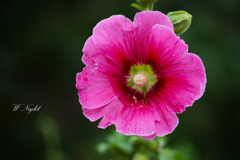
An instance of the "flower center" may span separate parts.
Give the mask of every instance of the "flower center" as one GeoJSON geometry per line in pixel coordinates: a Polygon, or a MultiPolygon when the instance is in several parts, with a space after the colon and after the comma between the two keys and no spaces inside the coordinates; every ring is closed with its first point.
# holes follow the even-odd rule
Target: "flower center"
{"type": "Polygon", "coordinates": [[[139,87],[142,87],[146,85],[147,81],[147,75],[146,77],[143,73],[139,73],[135,75],[133,79],[134,84],[139,87]]]}
{"type": "Polygon", "coordinates": [[[152,86],[158,81],[156,77],[155,73],[152,69],[150,65],[144,64],[140,65],[137,65],[131,66],[131,68],[129,72],[129,75],[127,79],[127,84],[126,86],[130,87],[137,90],[141,92],[145,95],[152,86]]]}

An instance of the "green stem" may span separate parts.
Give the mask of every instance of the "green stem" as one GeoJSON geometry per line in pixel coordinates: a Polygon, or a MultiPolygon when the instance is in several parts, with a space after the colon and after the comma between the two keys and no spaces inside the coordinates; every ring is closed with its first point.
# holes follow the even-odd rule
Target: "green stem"
{"type": "Polygon", "coordinates": [[[153,11],[154,3],[153,1],[149,6],[149,10],[152,11],[153,11]]]}

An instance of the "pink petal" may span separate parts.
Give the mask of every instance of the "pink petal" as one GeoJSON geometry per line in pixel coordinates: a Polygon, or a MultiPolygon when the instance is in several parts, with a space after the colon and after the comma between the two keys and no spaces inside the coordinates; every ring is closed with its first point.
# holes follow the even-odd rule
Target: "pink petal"
{"type": "MultiPolygon", "coordinates": [[[[95,76],[96,74],[100,74],[101,75],[96,75],[98,76],[104,77],[104,79],[108,80],[108,83],[111,82],[111,86],[116,94],[120,94],[123,90],[122,91],[122,86],[126,87],[126,78],[129,69],[124,69],[124,67],[120,67],[116,65],[116,63],[112,61],[112,60],[105,56],[104,52],[98,50],[93,42],[93,40],[92,35],[85,43],[83,50],[84,54],[83,55],[82,60],[85,64],[89,66],[90,70],[91,70],[95,72],[95,76]]],[[[129,68],[130,65],[126,63],[125,66],[125,68],[129,68]]]]}
{"type": "Polygon", "coordinates": [[[142,32],[146,35],[148,34],[150,37],[152,27],[157,24],[166,26],[173,30],[173,25],[170,19],[164,14],[158,11],[144,11],[136,14],[134,18],[134,23],[141,28],[142,32]],[[144,33],[147,31],[149,33],[144,33]]]}
{"type": "Polygon", "coordinates": [[[104,117],[101,121],[98,127],[103,128],[104,128],[112,124],[115,124],[117,132],[124,133],[122,134],[129,135],[150,136],[156,133],[155,122],[155,121],[160,120],[160,118],[155,109],[155,108],[147,103],[146,100],[139,98],[134,98],[133,100],[133,96],[121,95],[120,97],[119,95],[119,100],[118,105],[121,105],[120,110],[118,106],[116,107],[110,112],[106,115],[104,117]]]}
{"type": "Polygon", "coordinates": [[[119,115],[123,107],[123,104],[117,99],[115,99],[108,105],[111,106],[111,110],[103,117],[98,126],[99,128],[103,128],[104,129],[111,125],[116,123],[119,117],[119,115]]]}
{"type": "Polygon", "coordinates": [[[128,19],[123,16],[119,15],[113,16],[98,23],[93,30],[93,40],[96,47],[104,53],[104,55],[116,63],[120,67],[125,67],[126,63],[130,65],[137,63],[143,63],[146,57],[145,52],[148,41],[151,34],[152,28],[155,24],[159,24],[163,25],[167,27],[171,30],[173,30],[172,24],[169,18],[165,15],[160,12],[156,11],[151,12],[149,11],[144,11],[137,14],[136,15],[133,23],[128,19]]]}
{"type": "Polygon", "coordinates": [[[134,20],[134,25],[137,26],[138,26],[135,31],[136,36],[134,38],[136,39],[133,39],[136,46],[137,46],[135,50],[136,53],[135,56],[139,56],[143,57],[141,63],[144,63],[146,58],[146,52],[145,54],[146,47],[148,43],[152,30],[153,26],[156,25],[162,25],[173,31],[173,27],[172,23],[168,17],[164,14],[160,12],[156,11],[144,11],[136,14],[134,20]]]}
{"type": "Polygon", "coordinates": [[[77,80],[76,86],[78,90],[79,100],[80,102],[84,108],[92,109],[100,107],[107,104],[108,103],[117,97],[112,87],[112,85],[109,81],[108,77],[103,74],[102,74],[96,70],[92,69],[88,66],[86,66],[83,70],[83,71],[77,74],[76,82],[77,80]]]}
{"type": "Polygon", "coordinates": [[[121,108],[121,104],[117,103],[119,102],[117,98],[113,100],[109,103],[101,107],[94,109],[83,108],[83,112],[84,116],[85,116],[91,121],[95,121],[106,115],[108,113],[112,111],[113,109],[114,111],[119,110],[116,108],[121,108]]]}
{"type": "Polygon", "coordinates": [[[149,136],[140,136],[144,139],[151,140],[155,138],[156,138],[156,134],[156,133],[149,136]]]}
{"type": "Polygon", "coordinates": [[[196,55],[187,53],[188,51],[188,46],[168,28],[164,26],[158,25],[154,25],[147,49],[147,59],[146,63],[151,64],[156,73],[159,80],[159,85],[158,87],[162,89],[158,93],[154,93],[165,97],[169,101],[168,105],[173,108],[176,113],[182,113],[185,109],[187,107],[192,105],[194,101],[200,98],[205,90],[206,78],[204,67],[200,58],[196,55]],[[167,84],[160,84],[160,82],[167,84]],[[164,91],[165,95],[162,95],[164,91]],[[175,76],[173,79],[173,75],[175,76]],[[167,86],[167,88],[163,88],[167,86]],[[185,96],[179,96],[184,95],[185,96]]]}
{"type": "Polygon", "coordinates": [[[205,90],[206,82],[206,78],[205,69],[203,63],[199,57],[197,55],[188,53],[190,54],[186,54],[181,58],[177,60],[169,67],[165,68],[164,72],[162,69],[162,73],[166,75],[182,75],[196,78],[197,79],[201,82],[201,95],[200,93],[197,97],[196,95],[196,100],[200,98],[203,94],[205,90]]]}
{"type": "MultiPolygon", "coordinates": [[[[164,102],[165,101],[159,98],[155,98],[157,99],[152,99],[151,104],[152,102],[153,106],[154,104],[157,111],[161,118],[160,121],[156,121],[155,123],[156,129],[156,133],[154,133],[158,136],[162,136],[161,137],[166,135],[170,133],[175,129],[178,124],[179,121],[177,117],[175,112],[172,109],[171,111],[170,107],[164,102]]],[[[154,137],[153,136],[149,137],[150,138],[154,137]]]]}
{"type": "Polygon", "coordinates": [[[186,107],[192,106],[195,100],[199,98],[199,97],[202,93],[202,86],[201,82],[197,79],[196,78],[182,75],[173,75],[175,76],[170,76],[162,77],[155,87],[159,87],[160,89],[155,91],[153,87],[153,91],[152,96],[155,96],[157,100],[158,99],[164,102],[169,108],[169,110],[171,110],[177,113],[181,113],[184,111],[186,107]]]}
{"type": "Polygon", "coordinates": [[[84,55],[83,53],[82,61],[88,66],[93,69],[97,69],[100,73],[101,72],[109,74],[115,74],[120,75],[122,74],[121,70],[122,70],[120,67],[116,66],[116,65],[112,60],[105,56],[105,52],[98,50],[93,42],[93,38],[92,36],[88,38],[84,45],[83,50],[84,55]]]}
{"type": "Polygon", "coordinates": [[[158,73],[162,73],[162,69],[163,69],[167,68],[172,65],[172,61],[176,61],[175,60],[180,58],[188,52],[188,47],[183,40],[182,40],[177,36],[175,34],[171,29],[165,26],[159,25],[155,25],[154,27],[153,25],[152,33],[146,50],[147,58],[146,63],[151,64],[154,69],[158,69],[158,73]]]}
{"type": "Polygon", "coordinates": [[[94,27],[93,32],[93,41],[95,45],[100,52],[100,54],[102,54],[110,59],[120,68],[124,68],[125,66],[125,62],[129,61],[129,58],[134,56],[127,50],[129,50],[128,46],[129,42],[125,42],[126,37],[127,35],[131,35],[131,31],[135,29],[135,27],[132,22],[128,19],[121,15],[116,15],[101,21],[94,27]]]}

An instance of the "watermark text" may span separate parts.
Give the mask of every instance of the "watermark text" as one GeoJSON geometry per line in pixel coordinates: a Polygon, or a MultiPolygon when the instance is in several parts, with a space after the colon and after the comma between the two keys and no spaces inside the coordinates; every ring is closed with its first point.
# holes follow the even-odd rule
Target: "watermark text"
{"type": "Polygon", "coordinates": [[[23,104],[14,104],[12,105],[13,109],[12,111],[13,111],[17,112],[15,111],[26,112],[28,114],[35,111],[39,111],[41,107],[42,106],[36,105],[32,104],[34,103],[30,104],[25,104],[21,103],[23,104]]]}

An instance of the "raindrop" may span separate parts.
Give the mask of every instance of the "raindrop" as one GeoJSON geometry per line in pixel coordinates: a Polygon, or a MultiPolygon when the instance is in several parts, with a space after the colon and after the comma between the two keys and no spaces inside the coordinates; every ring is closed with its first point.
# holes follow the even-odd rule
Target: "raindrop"
{"type": "Polygon", "coordinates": [[[143,107],[143,105],[140,105],[140,107],[143,107]]]}
{"type": "Polygon", "coordinates": [[[133,98],[133,99],[137,99],[134,95],[133,98]]]}
{"type": "Polygon", "coordinates": [[[137,103],[137,100],[135,100],[135,103],[137,103]]]}
{"type": "Polygon", "coordinates": [[[98,69],[98,65],[97,62],[94,62],[94,69],[98,69]]]}
{"type": "Polygon", "coordinates": [[[156,132],[152,131],[151,134],[154,134],[156,132]]]}
{"type": "Polygon", "coordinates": [[[137,121],[137,125],[138,124],[141,122],[137,121]]]}
{"type": "Polygon", "coordinates": [[[133,106],[133,103],[131,103],[131,106],[133,106]]]}
{"type": "Polygon", "coordinates": [[[133,129],[133,132],[136,132],[136,129],[133,129]]]}
{"type": "Polygon", "coordinates": [[[144,133],[142,129],[140,132],[142,135],[144,133]]]}

